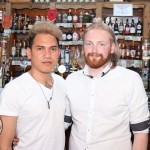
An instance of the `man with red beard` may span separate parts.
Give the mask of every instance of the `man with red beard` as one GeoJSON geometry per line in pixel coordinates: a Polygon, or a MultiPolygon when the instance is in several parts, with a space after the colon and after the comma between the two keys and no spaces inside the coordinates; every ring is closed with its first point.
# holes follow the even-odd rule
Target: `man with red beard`
{"type": "Polygon", "coordinates": [[[68,76],[66,80],[66,87],[68,99],[68,108],[69,108],[67,112],[66,121],[72,116],[72,121],[73,121],[70,138],[69,145],[69,150],[147,150],[149,120],[148,99],[141,79],[138,73],[116,65],[119,57],[118,48],[114,33],[106,24],[104,24],[100,18],[95,18],[93,23],[85,29],[83,36],[83,46],[85,61],[86,64],[83,70],[78,71],[68,76]],[[134,140],[132,145],[131,139],[131,135],[130,128],[134,135],[134,140]]]}

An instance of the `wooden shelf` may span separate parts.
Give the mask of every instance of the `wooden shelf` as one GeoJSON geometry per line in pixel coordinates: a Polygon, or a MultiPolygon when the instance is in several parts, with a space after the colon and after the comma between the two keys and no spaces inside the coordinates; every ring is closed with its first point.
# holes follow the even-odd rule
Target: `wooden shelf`
{"type": "MultiPolygon", "coordinates": [[[[90,3],[85,3],[87,4],[83,3],[56,3],[56,8],[59,9],[70,9],[68,8],[77,9],[81,9],[79,8],[86,9],[92,9],[97,8],[97,3],[92,3],[92,2],[90,3]]],[[[11,3],[12,8],[15,9],[48,9],[50,8],[50,4],[48,3],[34,3],[30,2],[28,3],[11,3]]]]}

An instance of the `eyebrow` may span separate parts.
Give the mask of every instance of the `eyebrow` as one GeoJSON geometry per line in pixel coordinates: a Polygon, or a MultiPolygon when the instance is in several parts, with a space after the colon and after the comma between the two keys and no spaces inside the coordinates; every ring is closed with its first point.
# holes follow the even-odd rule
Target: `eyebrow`
{"type": "MultiPolygon", "coordinates": [[[[105,41],[98,41],[95,43],[103,42],[108,43],[105,41]]],[[[93,41],[84,41],[87,42],[92,42],[93,44],[93,41]]]]}
{"type": "MultiPolygon", "coordinates": [[[[38,46],[34,46],[37,47],[46,47],[42,45],[36,45],[38,46]]],[[[56,45],[52,46],[49,47],[59,47],[56,45]]]]}

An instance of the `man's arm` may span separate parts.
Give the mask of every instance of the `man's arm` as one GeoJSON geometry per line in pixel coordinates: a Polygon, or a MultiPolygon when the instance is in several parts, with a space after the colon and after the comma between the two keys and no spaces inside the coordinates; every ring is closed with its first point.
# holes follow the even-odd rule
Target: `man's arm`
{"type": "Polygon", "coordinates": [[[0,142],[0,150],[12,150],[12,143],[15,133],[16,127],[17,117],[4,116],[0,116],[1,124],[2,124],[1,127],[0,142]]]}
{"type": "Polygon", "coordinates": [[[134,136],[133,146],[133,150],[147,150],[148,140],[148,133],[135,133],[134,136]]]}

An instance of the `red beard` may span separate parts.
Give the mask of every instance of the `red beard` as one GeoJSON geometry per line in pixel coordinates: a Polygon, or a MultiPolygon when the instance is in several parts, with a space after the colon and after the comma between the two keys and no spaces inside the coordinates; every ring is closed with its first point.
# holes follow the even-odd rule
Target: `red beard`
{"type": "Polygon", "coordinates": [[[89,53],[86,55],[84,55],[86,64],[90,67],[95,69],[99,68],[103,66],[108,62],[110,61],[111,55],[110,53],[107,58],[104,59],[102,54],[93,53],[89,53]]]}

